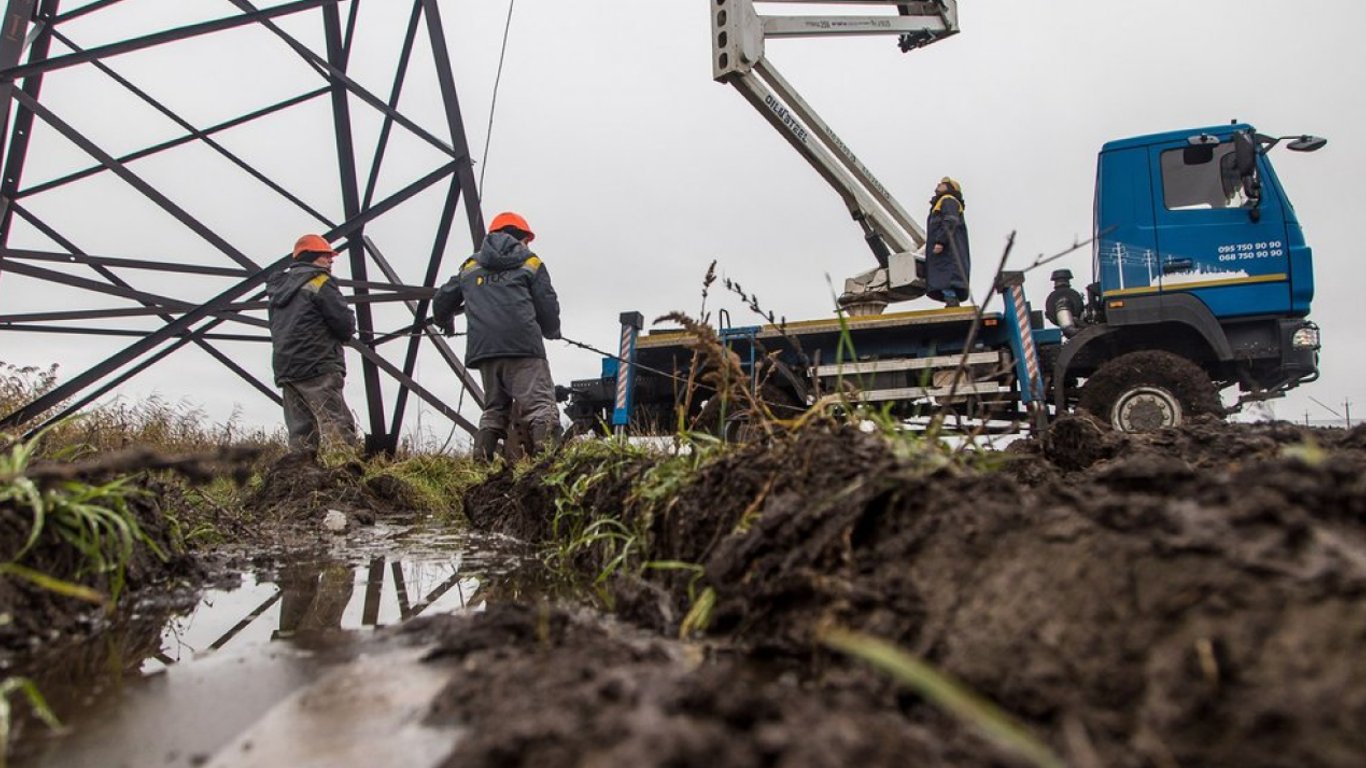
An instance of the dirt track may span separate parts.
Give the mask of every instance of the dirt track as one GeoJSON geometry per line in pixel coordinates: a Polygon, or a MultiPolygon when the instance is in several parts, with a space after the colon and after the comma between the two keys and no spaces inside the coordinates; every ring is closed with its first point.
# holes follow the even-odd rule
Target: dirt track
{"type": "MultiPolygon", "coordinates": [[[[469,691],[452,691],[450,708],[435,715],[466,724],[477,734],[449,764],[524,764],[513,755],[542,754],[542,764],[609,764],[625,753],[640,764],[805,765],[889,764],[1001,765],[1001,756],[913,696],[819,648],[818,633],[828,625],[858,629],[907,647],[1020,717],[1074,765],[1357,766],[1366,745],[1366,433],[1310,433],[1290,426],[1238,427],[1211,422],[1139,439],[1116,436],[1080,419],[1063,419],[1043,441],[1012,451],[1004,468],[996,472],[896,454],[879,438],[848,429],[809,431],[733,454],[706,468],[664,513],[648,521],[654,557],[702,563],[718,598],[707,638],[715,658],[692,669],[618,647],[571,622],[522,619],[542,629],[477,648],[454,640],[447,652],[477,666],[506,717],[456,705],[469,691]],[[722,755],[698,745],[735,744],[722,755]]],[[[475,522],[523,534],[542,532],[552,512],[533,474],[515,482],[510,473],[475,491],[467,506],[475,522]]],[[[682,576],[667,573],[649,584],[621,580],[619,608],[654,631],[672,636],[687,605],[682,576]]],[[[628,521],[635,512],[622,491],[645,467],[628,465],[601,484],[593,502],[615,506],[628,521]]]]}

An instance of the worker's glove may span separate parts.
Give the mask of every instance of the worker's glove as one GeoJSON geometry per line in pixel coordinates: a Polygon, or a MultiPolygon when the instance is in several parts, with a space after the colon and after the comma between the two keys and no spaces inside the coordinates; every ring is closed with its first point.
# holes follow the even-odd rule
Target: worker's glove
{"type": "Polygon", "coordinates": [[[558,340],[562,338],[562,335],[559,329],[555,329],[544,334],[544,337],[549,340],[558,340]]]}
{"type": "Polygon", "coordinates": [[[437,318],[432,318],[431,322],[439,328],[444,337],[449,337],[453,336],[455,332],[454,327],[454,315],[443,319],[437,318]]]}

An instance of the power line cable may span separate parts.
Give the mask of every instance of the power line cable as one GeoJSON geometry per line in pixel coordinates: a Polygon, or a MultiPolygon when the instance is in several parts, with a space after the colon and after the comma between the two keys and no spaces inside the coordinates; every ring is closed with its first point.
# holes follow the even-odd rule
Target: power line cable
{"type": "Polygon", "coordinates": [[[484,151],[480,164],[480,171],[478,188],[479,198],[483,198],[484,177],[493,133],[493,129],[500,84],[503,71],[511,24],[516,0],[509,0],[509,4],[502,41],[499,60],[492,97],[484,151]]]}

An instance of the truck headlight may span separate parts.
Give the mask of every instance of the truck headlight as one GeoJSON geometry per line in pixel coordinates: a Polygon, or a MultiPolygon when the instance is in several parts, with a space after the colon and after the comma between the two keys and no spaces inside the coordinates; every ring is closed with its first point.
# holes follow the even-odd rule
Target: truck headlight
{"type": "Polygon", "coordinates": [[[1291,339],[1292,348],[1297,349],[1311,349],[1316,350],[1320,348],[1320,333],[1318,327],[1311,325],[1307,325],[1294,332],[1291,339]]]}

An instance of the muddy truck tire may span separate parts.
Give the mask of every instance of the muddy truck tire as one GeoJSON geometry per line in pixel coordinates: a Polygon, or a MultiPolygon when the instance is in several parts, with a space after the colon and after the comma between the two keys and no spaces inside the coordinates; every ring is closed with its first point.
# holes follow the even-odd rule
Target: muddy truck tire
{"type": "Polygon", "coordinates": [[[1171,352],[1148,350],[1128,353],[1104,363],[1086,382],[1081,392],[1080,407],[1122,432],[1150,432],[1161,428],[1180,426],[1196,416],[1206,414],[1223,416],[1225,412],[1215,387],[1206,372],[1190,360],[1171,352]]]}
{"type": "MultiPolygon", "coordinates": [[[[754,424],[754,417],[748,403],[738,398],[732,398],[725,408],[725,423],[722,424],[722,399],[718,396],[713,396],[706,401],[694,422],[694,428],[722,438],[728,442],[748,442],[763,433],[763,429],[754,424]]],[[[777,419],[785,420],[792,419],[803,413],[805,409],[793,394],[785,388],[769,382],[762,387],[759,393],[759,400],[765,404],[777,419]]]]}

